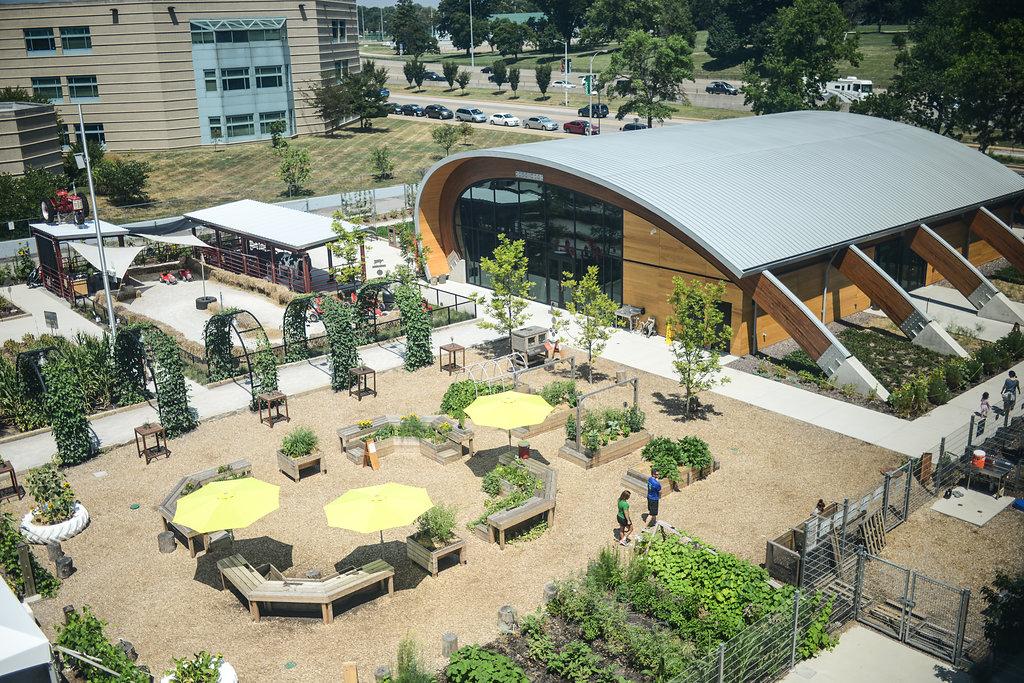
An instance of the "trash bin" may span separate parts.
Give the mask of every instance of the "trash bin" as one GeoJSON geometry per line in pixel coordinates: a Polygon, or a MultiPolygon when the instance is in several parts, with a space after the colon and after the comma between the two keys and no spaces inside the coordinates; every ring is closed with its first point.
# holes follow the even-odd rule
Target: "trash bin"
{"type": "Polygon", "coordinates": [[[528,442],[523,440],[518,443],[518,452],[519,458],[524,460],[530,458],[530,446],[528,442]]]}

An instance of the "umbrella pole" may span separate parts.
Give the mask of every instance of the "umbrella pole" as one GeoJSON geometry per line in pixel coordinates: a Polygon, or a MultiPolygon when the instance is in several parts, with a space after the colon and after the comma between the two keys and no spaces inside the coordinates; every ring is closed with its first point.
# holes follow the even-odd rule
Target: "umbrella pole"
{"type": "Polygon", "coordinates": [[[383,560],[384,551],[384,547],[383,530],[380,530],[380,539],[381,557],[383,560]]]}

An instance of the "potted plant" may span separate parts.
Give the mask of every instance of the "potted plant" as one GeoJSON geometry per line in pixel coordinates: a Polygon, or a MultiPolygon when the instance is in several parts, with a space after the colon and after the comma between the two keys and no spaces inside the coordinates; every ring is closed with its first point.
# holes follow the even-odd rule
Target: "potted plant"
{"type": "Polygon", "coordinates": [[[438,563],[441,558],[450,554],[458,553],[460,563],[465,564],[465,541],[454,533],[456,522],[456,510],[454,506],[441,504],[430,508],[417,519],[417,533],[407,537],[407,556],[435,576],[438,572],[438,563]]]}
{"type": "Polygon", "coordinates": [[[190,659],[184,658],[173,658],[174,667],[166,671],[160,683],[237,683],[238,679],[237,674],[231,665],[220,654],[214,655],[206,651],[201,651],[190,659]]]}
{"type": "Polygon", "coordinates": [[[22,518],[21,527],[21,534],[32,543],[41,544],[69,539],[82,531],[89,523],[89,514],[85,507],[75,499],[74,492],[61,471],[52,462],[32,472],[27,478],[28,490],[35,502],[35,507],[22,518]]]}
{"type": "Polygon", "coordinates": [[[300,470],[316,465],[320,466],[322,472],[327,471],[322,463],[321,453],[318,448],[318,437],[309,427],[296,427],[285,436],[278,454],[279,469],[297,482],[300,478],[300,470]]]}

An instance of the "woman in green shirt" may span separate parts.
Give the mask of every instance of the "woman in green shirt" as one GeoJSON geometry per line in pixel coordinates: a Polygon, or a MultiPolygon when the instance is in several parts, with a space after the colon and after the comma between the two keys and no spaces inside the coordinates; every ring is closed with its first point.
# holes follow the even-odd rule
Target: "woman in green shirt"
{"type": "Polygon", "coordinates": [[[630,534],[633,528],[633,526],[629,512],[630,505],[628,501],[631,495],[629,490],[623,490],[619,497],[617,504],[617,521],[619,525],[619,532],[620,544],[624,546],[628,544],[630,534]]]}

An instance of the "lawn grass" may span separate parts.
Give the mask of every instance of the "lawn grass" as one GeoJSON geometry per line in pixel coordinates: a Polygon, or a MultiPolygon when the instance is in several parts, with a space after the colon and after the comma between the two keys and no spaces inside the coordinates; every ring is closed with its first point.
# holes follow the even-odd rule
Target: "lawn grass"
{"type": "MultiPolygon", "coordinates": [[[[418,89],[412,86],[392,90],[392,94],[429,97],[429,95],[452,98],[465,98],[469,100],[484,100],[521,106],[547,107],[551,106],[564,107],[565,99],[563,91],[549,90],[547,96],[542,96],[536,91],[519,90],[519,96],[514,96],[506,84],[502,90],[487,88],[448,89],[448,84],[424,83],[423,87],[418,89]]],[[[670,104],[674,112],[673,117],[709,120],[715,120],[751,116],[751,112],[743,110],[731,110],[682,104],[670,104]]],[[[578,91],[569,93],[568,107],[577,108],[587,105],[590,100],[584,93],[578,91]]],[[[624,100],[620,98],[602,98],[602,102],[608,104],[613,116],[617,106],[624,100]]],[[[633,120],[630,115],[626,120],[633,120]]],[[[614,126],[620,125],[613,121],[614,126]]]]}
{"type": "MultiPolygon", "coordinates": [[[[152,168],[147,191],[155,204],[134,208],[112,207],[103,197],[99,198],[101,217],[112,222],[127,222],[176,215],[188,211],[245,198],[269,202],[286,200],[285,187],[278,176],[279,162],[268,141],[213,148],[209,146],[171,151],[124,153],[120,155],[148,162],[152,168]]],[[[312,179],[306,183],[309,195],[322,195],[419,181],[421,174],[442,156],[442,150],[431,140],[432,125],[393,118],[376,120],[372,133],[345,128],[334,136],[304,136],[288,142],[292,146],[309,150],[312,161],[312,179]],[[369,162],[370,148],[383,144],[389,145],[396,164],[394,178],[381,181],[372,178],[369,162]]],[[[536,135],[478,125],[468,145],[457,144],[452,152],[537,141],[536,135]]]]}

